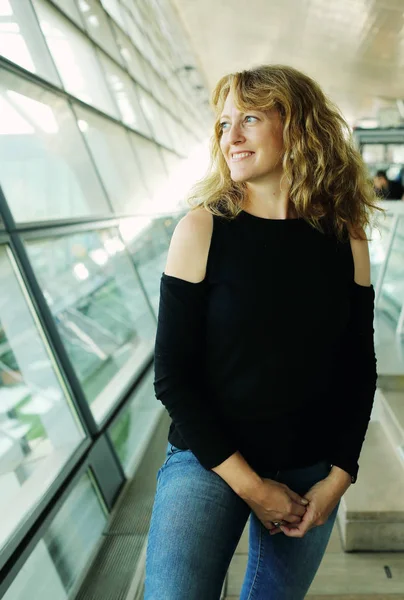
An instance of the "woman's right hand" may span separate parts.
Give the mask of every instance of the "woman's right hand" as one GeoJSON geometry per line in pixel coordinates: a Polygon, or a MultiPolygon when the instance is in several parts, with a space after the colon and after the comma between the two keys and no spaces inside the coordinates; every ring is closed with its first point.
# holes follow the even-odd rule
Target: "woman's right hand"
{"type": "Polygon", "coordinates": [[[244,499],[251,509],[267,530],[275,530],[273,523],[284,521],[291,524],[296,524],[300,523],[303,516],[305,514],[308,501],[297,494],[290,489],[286,485],[270,479],[263,478],[261,484],[254,491],[254,492],[244,499]]]}

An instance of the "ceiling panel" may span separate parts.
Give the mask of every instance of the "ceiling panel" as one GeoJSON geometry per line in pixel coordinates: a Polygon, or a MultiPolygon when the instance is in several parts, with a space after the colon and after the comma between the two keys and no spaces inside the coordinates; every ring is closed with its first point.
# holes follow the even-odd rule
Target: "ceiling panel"
{"type": "Polygon", "coordinates": [[[404,98],[404,0],[177,0],[173,1],[188,35],[210,90],[223,74],[265,63],[279,63],[288,64],[302,70],[316,79],[340,107],[351,124],[360,118],[376,116],[379,108],[395,103],[395,98],[404,98]]]}

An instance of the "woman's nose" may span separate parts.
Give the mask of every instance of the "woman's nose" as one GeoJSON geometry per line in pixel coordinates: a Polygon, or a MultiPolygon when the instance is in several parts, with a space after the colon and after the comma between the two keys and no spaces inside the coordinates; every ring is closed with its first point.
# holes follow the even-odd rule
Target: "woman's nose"
{"type": "Polygon", "coordinates": [[[234,123],[231,127],[229,134],[229,138],[228,139],[230,144],[236,144],[244,141],[245,140],[245,136],[244,136],[240,126],[238,123],[234,123]]]}

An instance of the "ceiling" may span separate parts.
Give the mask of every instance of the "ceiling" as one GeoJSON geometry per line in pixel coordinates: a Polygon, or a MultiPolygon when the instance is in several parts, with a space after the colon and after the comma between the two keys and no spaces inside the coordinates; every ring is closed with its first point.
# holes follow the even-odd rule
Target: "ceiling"
{"type": "Polygon", "coordinates": [[[172,0],[196,54],[197,64],[205,77],[209,92],[220,77],[227,73],[265,63],[287,64],[303,71],[318,81],[326,92],[338,105],[351,125],[366,117],[387,118],[389,112],[398,112],[396,99],[404,99],[404,0],[172,0]]]}

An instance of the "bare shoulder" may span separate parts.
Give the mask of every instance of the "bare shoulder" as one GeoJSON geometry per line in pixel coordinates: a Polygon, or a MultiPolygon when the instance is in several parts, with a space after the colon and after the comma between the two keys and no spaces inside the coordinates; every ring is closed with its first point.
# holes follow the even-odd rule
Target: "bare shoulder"
{"type": "Polygon", "coordinates": [[[351,226],[349,229],[350,237],[350,242],[354,263],[354,279],[357,284],[364,286],[371,286],[370,264],[370,260],[368,243],[363,229],[359,229],[356,234],[351,226]]]}
{"type": "Polygon", "coordinates": [[[189,212],[180,220],[175,229],[172,237],[166,263],[165,273],[191,282],[196,283],[203,280],[205,276],[207,261],[213,228],[213,216],[203,208],[199,208],[189,212]]]}

